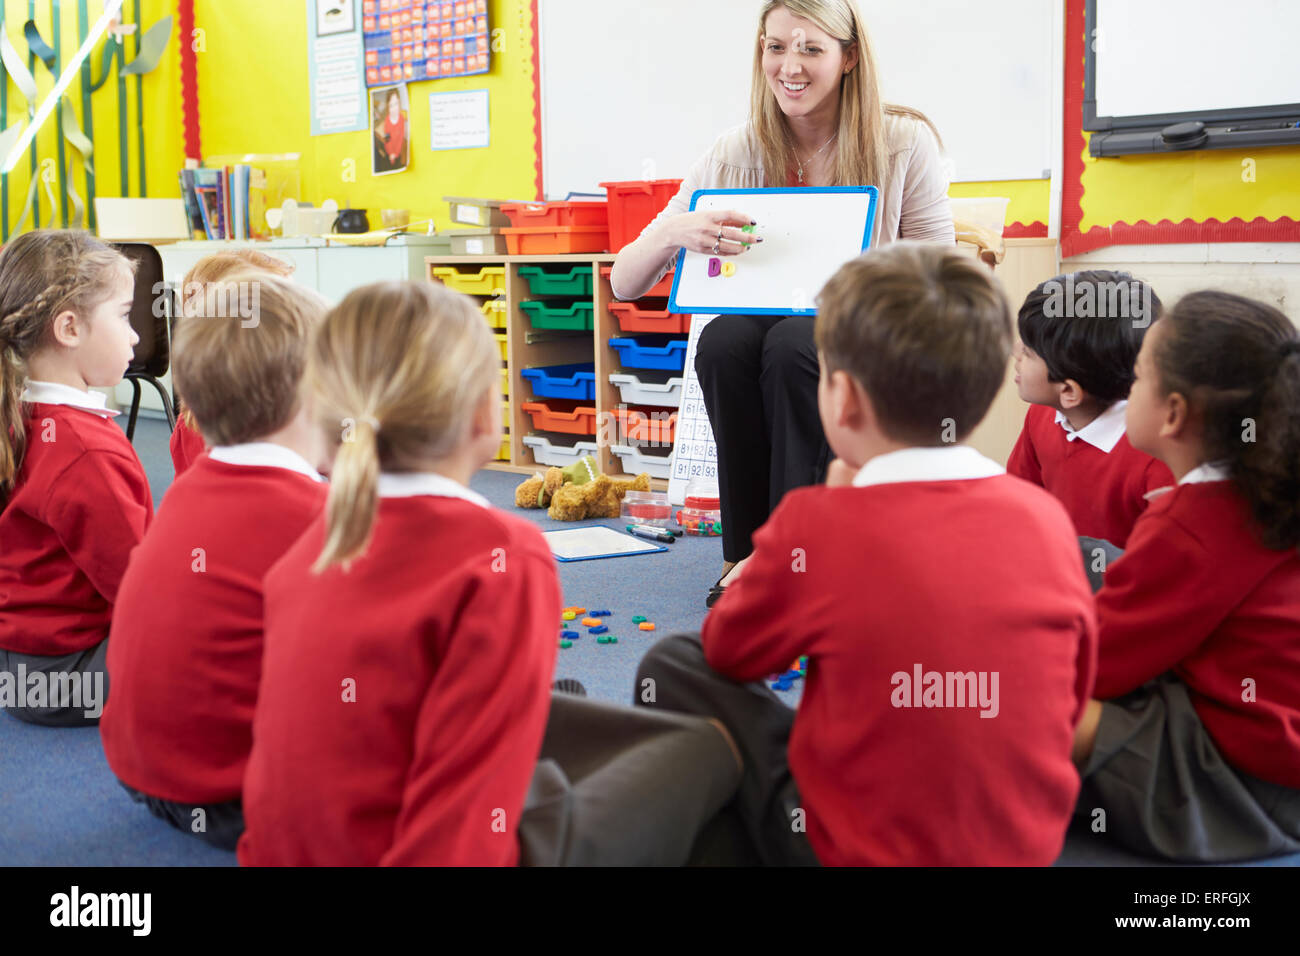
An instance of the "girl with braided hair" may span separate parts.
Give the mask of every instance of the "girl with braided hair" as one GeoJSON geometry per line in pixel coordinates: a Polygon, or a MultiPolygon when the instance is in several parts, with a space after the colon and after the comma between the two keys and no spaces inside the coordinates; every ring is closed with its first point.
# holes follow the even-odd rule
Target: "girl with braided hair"
{"type": "Polygon", "coordinates": [[[131,362],[137,338],[129,322],[134,295],[133,267],[127,258],[84,232],[39,229],[11,240],[0,252],[0,706],[33,723],[65,726],[97,722],[106,694],[106,641],[117,591],[130,555],[152,518],[152,497],[142,465],[97,389],[118,385],[131,362]]]}

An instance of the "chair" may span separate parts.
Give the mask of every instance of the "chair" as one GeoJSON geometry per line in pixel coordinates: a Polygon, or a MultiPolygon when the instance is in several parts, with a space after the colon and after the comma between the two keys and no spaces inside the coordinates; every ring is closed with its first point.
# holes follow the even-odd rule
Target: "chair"
{"type": "Polygon", "coordinates": [[[152,385],[160,396],[170,429],[175,429],[176,419],[171,397],[160,379],[169,369],[171,321],[178,311],[174,290],[164,282],[162,258],[154,246],[142,243],[115,243],[113,247],[133,261],[136,267],[134,300],[130,317],[131,326],[139,337],[132,361],[123,379],[132,384],[133,393],[126,433],[127,439],[132,441],[141,401],[141,381],[152,385]]]}

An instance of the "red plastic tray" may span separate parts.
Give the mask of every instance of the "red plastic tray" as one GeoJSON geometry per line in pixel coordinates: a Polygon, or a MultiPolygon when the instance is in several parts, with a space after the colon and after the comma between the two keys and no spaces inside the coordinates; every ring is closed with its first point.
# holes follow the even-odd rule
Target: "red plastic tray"
{"type": "Polygon", "coordinates": [[[500,230],[506,238],[509,255],[544,255],[602,253],[608,249],[609,241],[608,229],[604,226],[542,226],[538,227],[507,227],[500,230]]]}
{"type": "Polygon", "coordinates": [[[616,182],[601,183],[608,197],[608,221],[610,228],[612,252],[617,252],[637,239],[646,226],[660,213],[679,190],[682,180],[678,179],[667,180],[616,182]]]}
{"type": "MultiPolygon", "coordinates": [[[[646,297],[662,298],[665,302],[670,296],[674,277],[674,273],[671,269],[660,282],[655,285],[646,293],[646,297]]],[[[601,266],[601,276],[608,280],[612,274],[612,266],[601,266]]]]}
{"type": "Polygon", "coordinates": [[[671,445],[674,440],[678,413],[674,412],[664,420],[664,409],[644,408],[633,406],[621,406],[613,410],[619,422],[619,431],[627,440],[671,445]]]}

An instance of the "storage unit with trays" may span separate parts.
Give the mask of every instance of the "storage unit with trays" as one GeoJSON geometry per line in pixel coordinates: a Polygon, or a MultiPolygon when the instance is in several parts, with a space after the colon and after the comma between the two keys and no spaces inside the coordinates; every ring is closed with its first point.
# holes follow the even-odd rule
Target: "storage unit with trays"
{"type": "Polygon", "coordinates": [[[470,297],[474,300],[488,325],[492,328],[502,365],[502,396],[504,437],[496,460],[507,462],[511,460],[511,444],[512,421],[508,370],[509,340],[508,303],[506,297],[506,270],[504,265],[452,265],[449,257],[437,257],[442,264],[429,267],[429,278],[470,297]]]}

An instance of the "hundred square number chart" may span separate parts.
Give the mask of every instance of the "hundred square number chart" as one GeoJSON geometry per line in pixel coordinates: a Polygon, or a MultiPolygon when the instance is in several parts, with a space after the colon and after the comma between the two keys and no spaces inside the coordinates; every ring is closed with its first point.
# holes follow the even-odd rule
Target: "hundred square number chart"
{"type": "Polygon", "coordinates": [[[717,483],[718,478],[716,445],[694,365],[699,337],[702,331],[716,315],[694,315],[692,319],[684,370],[685,380],[674,439],[673,462],[669,486],[669,499],[672,504],[684,505],[687,484],[692,480],[704,480],[717,483]]]}

